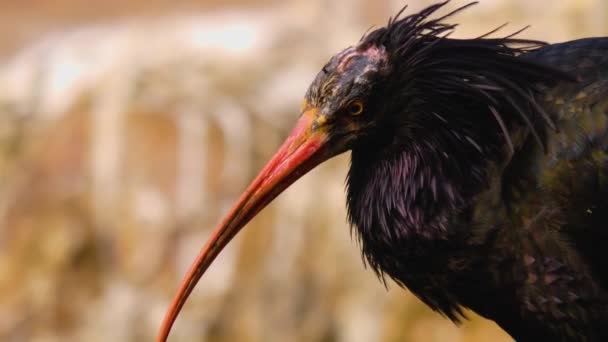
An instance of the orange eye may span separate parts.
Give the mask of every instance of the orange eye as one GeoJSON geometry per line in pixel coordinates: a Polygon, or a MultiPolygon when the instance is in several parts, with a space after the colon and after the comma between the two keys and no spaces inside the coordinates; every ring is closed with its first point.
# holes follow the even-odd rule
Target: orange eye
{"type": "Polygon", "coordinates": [[[363,111],[364,107],[362,101],[358,100],[357,100],[355,101],[354,101],[348,105],[348,110],[349,114],[354,115],[360,115],[363,111]]]}

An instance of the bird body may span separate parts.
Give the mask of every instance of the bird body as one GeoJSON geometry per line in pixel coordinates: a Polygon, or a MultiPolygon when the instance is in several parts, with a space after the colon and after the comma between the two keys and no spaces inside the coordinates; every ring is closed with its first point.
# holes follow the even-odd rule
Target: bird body
{"type": "MultiPolygon", "coordinates": [[[[428,131],[413,143],[408,137],[377,143],[368,141],[352,149],[352,164],[349,172],[348,195],[351,222],[359,235],[365,256],[372,267],[380,274],[386,274],[410,290],[430,307],[458,322],[462,305],[496,322],[519,341],[608,341],[608,251],[602,247],[608,236],[608,39],[598,38],[551,45],[521,56],[577,75],[577,82],[564,81],[542,90],[535,96],[555,124],[555,130],[545,126],[542,131],[545,148],[538,143],[525,125],[511,131],[515,152],[500,157],[467,158],[466,154],[482,154],[479,145],[466,138],[465,132],[447,132],[462,136],[441,140],[428,131]]],[[[451,115],[437,121],[432,127],[439,132],[442,120],[450,131],[450,118],[458,109],[453,107],[451,115]]]]}
{"type": "Polygon", "coordinates": [[[350,149],[351,163],[347,178],[348,218],[367,264],[383,279],[387,276],[411,291],[428,306],[458,323],[464,315],[463,306],[493,320],[518,341],[608,341],[608,250],[604,246],[608,240],[608,38],[591,38],[551,45],[511,37],[497,38],[454,39],[447,37],[456,26],[444,21],[468,5],[437,19],[428,18],[448,1],[403,18],[398,14],[387,26],[365,34],[361,41],[337,54],[323,67],[307,91],[298,123],[279,151],[256,178],[207,243],[184,280],[163,325],[158,341],[165,340],[172,324],[190,292],[211,262],[236,233],[281,191],[319,163],[350,149]]]}

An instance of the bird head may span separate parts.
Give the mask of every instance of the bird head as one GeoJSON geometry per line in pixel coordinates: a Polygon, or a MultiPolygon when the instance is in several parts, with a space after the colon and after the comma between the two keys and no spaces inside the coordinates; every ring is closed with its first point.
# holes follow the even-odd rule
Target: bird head
{"type": "MultiPolygon", "coordinates": [[[[383,27],[366,34],[358,43],[333,56],[316,76],[305,95],[298,121],[286,140],[241,196],[238,201],[212,234],[187,273],[167,313],[157,341],[165,341],[179,312],[200,278],[223,248],[254,216],[290,185],[306,173],[324,161],[353,148],[369,139],[390,139],[396,134],[410,134],[416,130],[420,135],[431,132],[451,119],[470,125],[465,119],[477,114],[479,108],[484,107],[489,114],[488,106],[498,106],[508,102],[515,113],[519,110],[516,103],[527,101],[528,92],[517,89],[517,82],[509,82],[514,77],[518,77],[524,82],[533,82],[555,74],[554,70],[537,65],[527,64],[514,56],[527,48],[540,46],[539,42],[506,38],[494,39],[453,40],[445,38],[456,25],[446,24],[441,21],[473,4],[466,5],[438,19],[426,20],[432,13],[446,4],[448,0],[401,19],[400,12],[383,27]],[[458,117],[442,114],[452,111],[455,103],[466,109],[458,112],[458,117]],[[510,44],[520,44],[522,48],[511,47],[510,44]]],[[[496,130],[483,128],[493,135],[496,130]]],[[[499,127],[506,129],[501,119],[499,127]]],[[[452,125],[448,131],[455,131],[452,125]]]]}
{"type": "Polygon", "coordinates": [[[317,75],[306,93],[302,108],[305,114],[309,113],[314,119],[312,128],[326,133],[334,148],[339,152],[349,149],[359,136],[371,133],[378,119],[372,114],[377,113],[375,95],[379,94],[386,76],[391,72],[386,48],[381,45],[360,44],[344,50],[333,57],[328,62],[317,75]]]}

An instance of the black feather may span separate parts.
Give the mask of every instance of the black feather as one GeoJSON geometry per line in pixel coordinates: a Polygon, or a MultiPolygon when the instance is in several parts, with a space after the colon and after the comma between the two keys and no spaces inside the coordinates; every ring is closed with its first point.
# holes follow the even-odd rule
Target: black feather
{"type": "Polygon", "coordinates": [[[597,198],[608,198],[608,91],[603,98],[581,103],[576,97],[585,96],[585,82],[601,86],[608,76],[608,38],[550,46],[540,41],[515,38],[523,29],[502,38],[488,38],[503,26],[474,39],[449,39],[456,26],[443,21],[476,3],[468,4],[435,19],[430,17],[449,1],[445,1],[403,18],[403,9],[383,27],[367,33],[355,48],[363,54],[367,51],[383,52],[386,60],[373,88],[366,95],[369,126],[352,141],[351,167],[347,179],[348,218],[360,244],[365,261],[384,282],[386,274],[399,285],[406,287],[432,308],[455,321],[462,319],[462,305],[494,320],[516,338],[522,340],[601,341],[608,337],[608,331],[602,323],[608,321],[608,289],[599,285],[608,278],[600,252],[578,252],[572,244],[589,246],[592,236],[607,237],[599,222],[607,220],[608,202],[597,198]],[[577,59],[587,54],[595,59],[585,59],[585,69],[577,67],[577,59]],[[586,218],[579,208],[602,207],[602,214],[592,209],[586,218]],[[592,116],[594,126],[576,121],[592,116]],[[590,180],[581,181],[573,169],[590,180]]]}

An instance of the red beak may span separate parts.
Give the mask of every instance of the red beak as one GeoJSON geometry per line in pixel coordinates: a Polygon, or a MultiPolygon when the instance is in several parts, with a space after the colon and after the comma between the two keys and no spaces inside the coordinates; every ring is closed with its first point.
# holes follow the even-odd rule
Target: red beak
{"type": "Polygon", "coordinates": [[[303,113],[296,126],[281,147],[241,196],[237,203],[216,229],[204,246],[184,278],[167,312],[156,341],[164,342],[168,337],[171,328],[185,302],[203,274],[221,251],[240,230],[246,224],[260,211],[285,189],[303,175],[319,164],[342,151],[331,149],[328,144],[329,136],[322,124],[315,122],[318,113],[318,109],[310,109],[303,113]]]}

